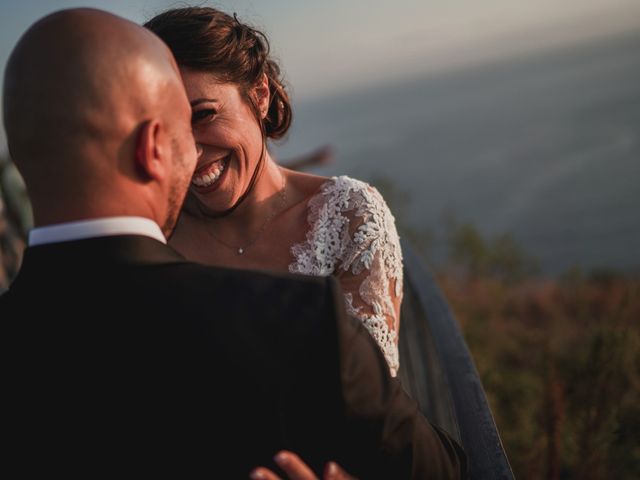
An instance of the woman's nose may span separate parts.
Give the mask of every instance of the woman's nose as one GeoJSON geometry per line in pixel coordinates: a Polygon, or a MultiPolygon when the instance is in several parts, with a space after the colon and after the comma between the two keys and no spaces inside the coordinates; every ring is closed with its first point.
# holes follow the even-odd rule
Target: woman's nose
{"type": "Polygon", "coordinates": [[[197,157],[199,158],[202,156],[203,152],[203,148],[201,144],[197,142],[196,143],[196,147],[197,157]]]}

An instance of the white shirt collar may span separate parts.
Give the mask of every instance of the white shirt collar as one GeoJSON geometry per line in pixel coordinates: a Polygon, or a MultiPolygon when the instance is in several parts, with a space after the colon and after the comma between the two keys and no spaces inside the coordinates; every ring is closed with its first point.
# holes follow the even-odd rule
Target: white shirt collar
{"type": "Polygon", "coordinates": [[[157,223],[147,218],[130,216],[121,216],[78,221],[56,224],[32,229],[29,234],[28,244],[31,246],[100,237],[119,235],[140,235],[150,237],[166,244],[166,239],[157,223]]]}

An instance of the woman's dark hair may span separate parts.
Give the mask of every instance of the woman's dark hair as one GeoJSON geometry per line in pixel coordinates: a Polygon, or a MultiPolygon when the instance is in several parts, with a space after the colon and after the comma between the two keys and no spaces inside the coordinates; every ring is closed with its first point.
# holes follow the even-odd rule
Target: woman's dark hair
{"type": "Polygon", "coordinates": [[[161,38],[169,47],[179,65],[199,71],[214,73],[221,81],[237,84],[241,93],[249,103],[266,137],[274,139],[282,138],[289,128],[292,120],[292,111],[288,95],[284,87],[279,66],[269,55],[270,51],[269,42],[263,33],[239,21],[235,15],[231,16],[214,8],[198,7],[190,7],[169,10],[158,15],[143,25],[161,38]],[[249,94],[251,88],[257,85],[263,79],[263,73],[268,77],[270,103],[266,117],[262,122],[255,99],[249,94]]]}

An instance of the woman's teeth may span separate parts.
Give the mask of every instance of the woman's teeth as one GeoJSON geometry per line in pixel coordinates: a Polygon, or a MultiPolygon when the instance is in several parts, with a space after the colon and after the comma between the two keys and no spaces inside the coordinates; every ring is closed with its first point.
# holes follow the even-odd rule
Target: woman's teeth
{"type": "Polygon", "coordinates": [[[218,180],[224,170],[226,162],[222,161],[215,164],[212,164],[212,166],[204,171],[197,174],[192,178],[192,184],[193,184],[199,187],[206,187],[210,186],[218,180]]]}

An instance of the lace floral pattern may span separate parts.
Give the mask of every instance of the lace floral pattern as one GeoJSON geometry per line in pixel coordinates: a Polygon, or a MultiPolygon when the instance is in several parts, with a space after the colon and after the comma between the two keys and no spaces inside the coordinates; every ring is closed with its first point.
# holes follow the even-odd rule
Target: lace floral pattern
{"type": "Polygon", "coordinates": [[[340,281],[344,291],[347,312],[362,321],[365,326],[379,345],[388,363],[392,375],[396,375],[399,364],[397,341],[399,322],[399,308],[402,297],[402,256],[394,218],[378,191],[366,183],[344,176],[334,177],[323,184],[319,192],[308,203],[308,220],[310,228],[306,236],[306,241],[293,246],[291,251],[295,261],[289,265],[290,272],[317,276],[335,275],[340,281]]]}

